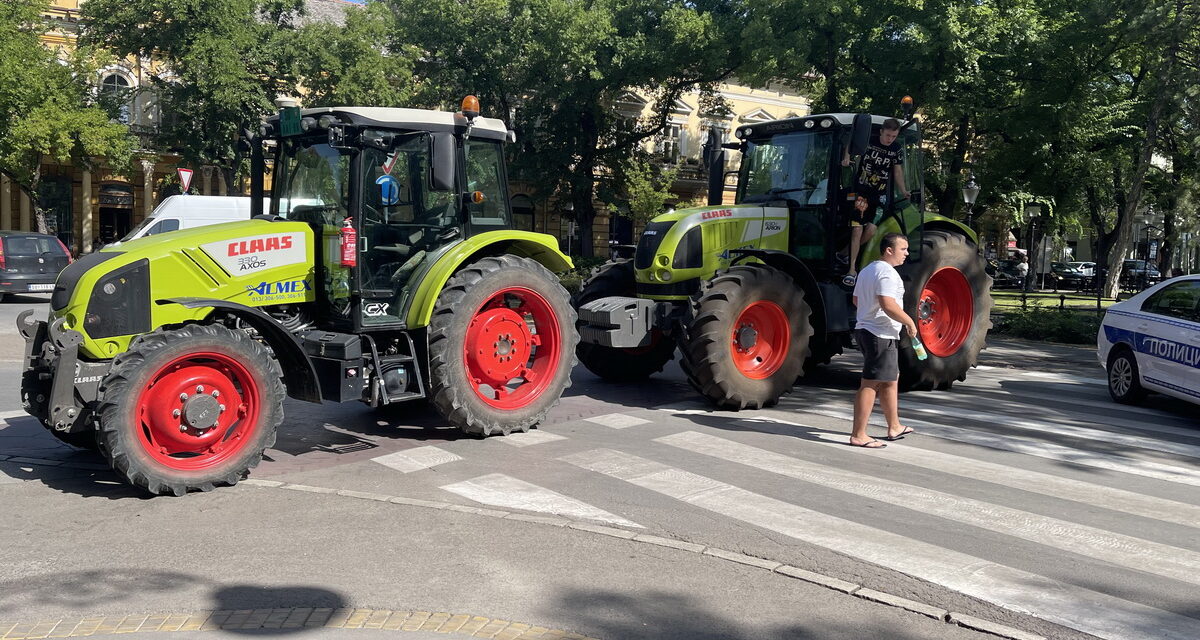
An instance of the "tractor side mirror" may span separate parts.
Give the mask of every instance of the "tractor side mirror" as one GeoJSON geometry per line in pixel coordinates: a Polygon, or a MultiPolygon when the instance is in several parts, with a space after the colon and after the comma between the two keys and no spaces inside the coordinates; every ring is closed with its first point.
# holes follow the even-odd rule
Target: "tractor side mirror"
{"type": "Polygon", "coordinates": [[[431,188],[435,191],[456,191],[457,150],[455,138],[452,133],[431,133],[431,188]]]}
{"type": "Polygon", "coordinates": [[[852,157],[857,156],[861,156],[866,150],[870,142],[872,124],[870,114],[856,114],[853,119],[850,144],[850,154],[852,157]]]}

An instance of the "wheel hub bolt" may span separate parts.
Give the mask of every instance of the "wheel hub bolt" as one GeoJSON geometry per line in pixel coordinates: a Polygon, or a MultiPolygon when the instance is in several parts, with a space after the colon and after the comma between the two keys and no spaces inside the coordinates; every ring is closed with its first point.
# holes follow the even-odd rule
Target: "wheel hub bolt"
{"type": "Polygon", "coordinates": [[[183,424],[181,424],[179,428],[181,432],[186,432],[187,430],[187,426],[183,424]]]}
{"type": "Polygon", "coordinates": [[[215,397],[219,397],[219,391],[215,389],[211,392],[211,394],[215,399],[215,397]]]}
{"type": "Polygon", "coordinates": [[[176,409],[172,411],[172,416],[175,418],[179,418],[181,415],[181,411],[178,409],[176,409]]]}
{"type": "Polygon", "coordinates": [[[204,393],[204,387],[201,385],[197,385],[196,390],[196,394],[204,393]]]}
{"type": "Polygon", "coordinates": [[[181,393],[179,397],[180,401],[185,401],[187,400],[189,396],[185,393],[181,393]]]}
{"type": "Polygon", "coordinates": [[[226,406],[224,404],[220,404],[219,407],[220,412],[224,412],[226,410],[226,406]]]}

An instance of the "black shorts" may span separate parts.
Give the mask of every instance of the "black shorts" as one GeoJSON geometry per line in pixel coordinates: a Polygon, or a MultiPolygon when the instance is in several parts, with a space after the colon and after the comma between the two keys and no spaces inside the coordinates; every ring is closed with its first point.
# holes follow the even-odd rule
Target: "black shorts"
{"type": "Polygon", "coordinates": [[[864,329],[855,329],[855,339],[864,357],[864,362],[862,376],[863,380],[872,380],[886,382],[897,381],[899,376],[897,339],[882,338],[864,329]]]}

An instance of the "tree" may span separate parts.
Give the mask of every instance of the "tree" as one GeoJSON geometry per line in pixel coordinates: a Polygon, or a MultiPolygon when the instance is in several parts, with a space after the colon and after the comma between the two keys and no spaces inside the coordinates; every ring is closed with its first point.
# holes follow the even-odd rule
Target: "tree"
{"type": "MultiPolygon", "coordinates": [[[[110,121],[110,114],[95,103],[91,89],[86,80],[92,70],[85,55],[61,56],[43,45],[41,38],[51,27],[42,15],[49,5],[48,0],[10,0],[0,5],[0,122],[0,172],[10,177],[35,203],[41,176],[40,166],[44,159],[82,164],[94,157],[103,157],[115,168],[127,165],[136,144],[123,125],[110,121]]],[[[39,206],[35,213],[37,230],[44,233],[48,229],[43,210],[39,206]]]]}
{"type": "Polygon", "coordinates": [[[593,253],[592,226],[596,212],[598,185],[614,189],[612,168],[632,157],[642,143],[663,131],[675,101],[698,90],[705,100],[738,66],[739,56],[731,44],[739,16],[726,0],[695,2],[664,0],[387,0],[397,18],[395,42],[415,44],[422,52],[416,71],[419,84],[439,90],[437,95],[424,94],[426,102],[444,104],[449,96],[478,94],[489,113],[503,119],[518,133],[518,143],[511,153],[511,175],[530,184],[544,197],[555,194],[573,204],[584,256],[593,253]],[[635,126],[625,126],[615,107],[620,96],[630,89],[651,97],[653,116],[635,126]]]}
{"type": "Polygon", "coordinates": [[[624,199],[628,207],[628,213],[620,212],[637,223],[645,223],[663,212],[667,201],[673,197],[670,188],[678,174],[678,168],[659,170],[647,160],[640,158],[634,158],[627,161],[626,166],[622,172],[624,176],[624,199]]]}
{"type": "Polygon", "coordinates": [[[164,114],[172,114],[160,123],[161,143],[179,152],[189,164],[219,166],[229,189],[233,188],[235,175],[244,165],[236,143],[243,129],[256,131],[262,118],[275,110],[274,99],[286,95],[300,95],[308,104],[355,103],[388,106],[402,103],[407,97],[410,74],[406,47],[384,48],[390,15],[380,8],[347,6],[345,25],[305,21],[304,0],[208,0],[200,4],[191,0],[90,0],[81,6],[84,21],[83,42],[108,51],[119,58],[136,57],[161,63],[163,73],[153,78],[151,90],[157,94],[164,114]]]}

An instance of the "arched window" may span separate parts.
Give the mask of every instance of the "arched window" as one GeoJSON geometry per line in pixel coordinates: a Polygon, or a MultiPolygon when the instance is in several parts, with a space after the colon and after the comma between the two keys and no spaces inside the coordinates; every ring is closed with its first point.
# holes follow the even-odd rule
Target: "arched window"
{"type": "Polygon", "coordinates": [[[101,96],[113,102],[120,101],[120,107],[118,113],[117,120],[123,124],[130,124],[131,119],[129,95],[130,81],[122,75],[117,73],[110,73],[102,78],[100,90],[101,96]]]}

